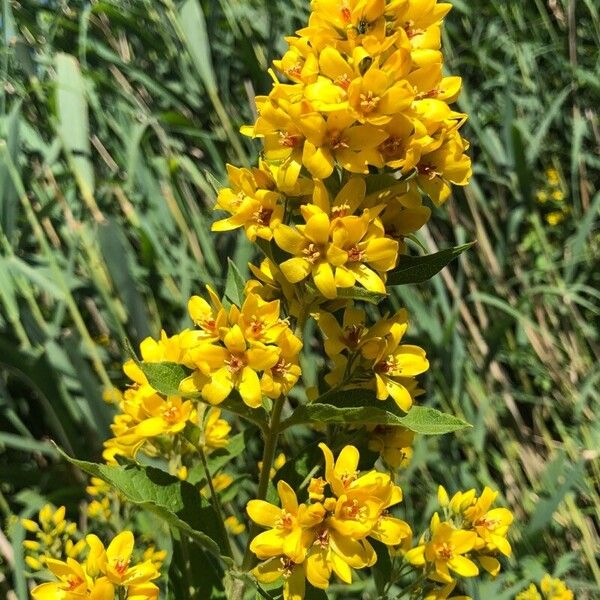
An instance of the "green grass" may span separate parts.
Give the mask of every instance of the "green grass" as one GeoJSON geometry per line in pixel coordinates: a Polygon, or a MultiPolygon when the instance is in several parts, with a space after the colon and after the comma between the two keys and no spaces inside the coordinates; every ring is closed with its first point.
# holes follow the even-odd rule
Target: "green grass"
{"type": "MultiPolygon", "coordinates": [[[[304,1],[236,0],[45,2],[3,0],[1,21],[0,158],[0,510],[3,519],[32,512],[46,499],[75,508],[83,493],[83,481],[57,459],[49,438],[82,459],[97,459],[112,415],[101,394],[110,381],[120,383],[125,338],[135,344],[163,328],[172,332],[186,323],[185,303],[206,282],[223,285],[225,255],[242,264],[253,258],[253,249],[239,237],[210,235],[215,186],[224,181],[224,163],[246,164],[255,159],[259,147],[236,133],[241,124],[252,120],[252,97],[269,89],[268,64],[285,47],[282,38],[302,23],[308,5],[304,1]]],[[[409,507],[422,508],[439,482],[451,490],[488,484],[503,490],[517,517],[514,570],[471,591],[474,597],[513,598],[500,589],[538,578],[545,570],[565,574],[577,598],[595,598],[600,590],[599,533],[600,430],[594,413],[599,405],[600,214],[600,129],[597,113],[600,97],[600,12],[593,1],[455,1],[443,36],[448,70],[465,78],[459,108],[470,115],[465,134],[471,142],[475,173],[470,187],[459,191],[418,236],[430,251],[477,239],[477,245],[429,284],[398,290],[389,302],[406,305],[412,315],[411,337],[427,350],[433,364],[425,381],[428,403],[469,420],[475,427],[465,433],[418,441],[414,462],[403,482],[409,507]],[[546,224],[547,205],[536,203],[536,192],[545,186],[548,166],[559,170],[570,213],[556,228],[546,224]]],[[[19,600],[26,598],[18,529],[9,527],[13,548],[0,536],[0,596],[14,590],[19,600]]]]}

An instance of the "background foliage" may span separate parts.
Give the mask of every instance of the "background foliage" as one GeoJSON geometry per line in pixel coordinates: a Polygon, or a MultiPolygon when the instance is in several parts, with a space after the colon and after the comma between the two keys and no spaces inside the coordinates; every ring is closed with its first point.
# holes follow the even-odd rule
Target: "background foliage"
{"type": "MultiPolygon", "coordinates": [[[[123,343],[183,327],[187,298],[207,282],[223,286],[226,256],[243,268],[254,252],[243,236],[210,236],[215,189],[223,180],[225,161],[247,164],[259,148],[236,132],[240,124],[251,121],[251,96],[268,90],[268,65],[285,47],[282,38],[303,23],[307,9],[305,0],[200,0],[3,1],[1,19],[0,168],[0,511],[6,524],[14,514],[32,514],[44,501],[67,505],[73,513],[84,494],[84,477],[59,459],[49,439],[81,459],[97,460],[111,420],[111,407],[101,399],[104,387],[122,382],[123,343]]],[[[394,295],[392,306],[407,305],[412,315],[411,337],[427,350],[433,365],[424,379],[427,403],[472,422],[473,429],[438,438],[418,439],[414,460],[403,481],[407,507],[415,516],[425,512],[424,501],[441,482],[451,491],[488,484],[502,489],[520,524],[515,533],[515,570],[469,591],[476,597],[511,598],[515,591],[547,570],[566,577],[578,598],[593,598],[599,592],[600,432],[594,413],[599,405],[600,213],[600,128],[596,111],[600,101],[600,14],[594,0],[457,0],[447,21],[444,41],[449,70],[465,77],[459,108],[471,115],[465,135],[472,141],[475,174],[470,187],[459,191],[418,236],[429,251],[475,239],[478,244],[431,282],[394,295]],[[538,203],[538,192],[549,189],[547,169],[557,169],[564,200],[538,203]],[[551,227],[546,217],[566,206],[562,223],[551,227]]],[[[20,527],[8,527],[0,537],[0,592],[25,600],[20,527]]],[[[252,469],[260,450],[250,442],[248,456],[238,458],[241,473],[252,469]]],[[[316,375],[310,344],[302,361],[309,383],[316,375]]],[[[293,457],[299,441],[289,438],[286,453],[293,457]]]]}

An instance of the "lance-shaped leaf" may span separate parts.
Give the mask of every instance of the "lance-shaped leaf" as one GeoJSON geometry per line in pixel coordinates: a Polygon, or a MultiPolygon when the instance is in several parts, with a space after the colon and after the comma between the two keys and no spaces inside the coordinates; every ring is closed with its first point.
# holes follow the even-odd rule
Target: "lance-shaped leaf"
{"type": "Polygon", "coordinates": [[[350,389],[323,396],[327,403],[317,401],[311,404],[299,406],[290,417],[283,422],[281,426],[282,430],[297,424],[321,424],[325,423],[403,426],[417,433],[425,435],[438,435],[457,431],[471,426],[461,419],[429,407],[413,406],[407,414],[403,413],[393,400],[389,399],[383,401],[377,400],[372,391],[361,389],[350,389]]]}
{"type": "Polygon", "coordinates": [[[197,487],[185,481],[180,480],[157,468],[131,464],[125,466],[100,464],[73,459],[59,450],[66,460],[90,475],[97,477],[107,482],[130,502],[152,512],[164,520],[171,526],[180,530],[188,535],[208,551],[230,563],[226,541],[218,524],[218,517],[213,508],[201,495],[197,487]]]}
{"type": "Polygon", "coordinates": [[[244,295],[245,281],[235,263],[230,259],[228,259],[228,268],[225,291],[226,298],[239,307],[241,307],[244,301],[244,295]]]}
{"type": "Polygon", "coordinates": [[[414,284],[422,283],[430,279],[438,273],[461,254],[468,249],[473,246],[475,242],[471,242],[463,245],[443,250],[433,254],[418,257],[406,256],[401,256],[397,267],[392,271],[388,273],[387,286],[414,284]]]}

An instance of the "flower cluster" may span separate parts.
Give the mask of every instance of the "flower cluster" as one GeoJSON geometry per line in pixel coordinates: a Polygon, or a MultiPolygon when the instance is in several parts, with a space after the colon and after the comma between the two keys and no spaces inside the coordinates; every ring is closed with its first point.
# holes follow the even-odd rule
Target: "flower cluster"
{"type": "Polygon", "coordinates": [[[548,224],[553,227],[561,223],[568,215],[571,209],[565,203],[565,185],[559,172],[555,168],[550,168],[545,171],[546,178],[545,185],[536,192],[536,199],[539,204],[551,207],[550,211],[545,214],[545,219],[548,224]]]}
{"type": "Polygon", "coordinates": [[[372,292],[385,293],[386,274],[396,267],[399,255],[406,251],[404,240],[430,220],[431,210],[421,202],[424,193],[438,206],[450,196],[452,184],[466,185],[471,173],[471,162],[465,153],[469,145],[458,133],[467,116],[450,108],[461,88],[461,78],[442,76],[443,57],[440,48],[440,25],[452,5],[429,0],[313,0],[309,25],[287,40],[290,48],[274,67],[292,83],[281,83],[276,77],[270,94],[256,98],[258,119],[241,131],[263,140],[263,153],[256,169],[227,166],[230,186],[220,190],[215,208],[230,215],[214,223],[213,231],[226,231],[243,227],[250,241],[264,241],[272,248],[265,271],[280,271],[287,283],[304,285],[328,301],[340,297],[340,291],[358,285],[372,292]],[[274,253],[288,258],[274,260],[274,253]]]}
{"type": "Polygon", "coordinates": [[[207,287],[210,302],[199,296],[193,296],[188,303],[190,316],[196,327],[169,337],[163,331],[160,340],[148,338],[140,344],[141,359],[146,363],[169,362],[181,365],[190,373],[180,384],[179,395],[165,397],[153,388],[139,363],[131,359],[124,366],[125,373],[134,383],[122,394],[116,390],[110,395],[116,399],[121,412],[115,417],[112,429],[114,436],[105,443],[104,459],[111,463],[119,456],[134,457],[141,448],[150,456],[168,456],[172,473],[183,476],[187,470],[181,458],[197,449],[189,440],[197,440],[207,453],[226,446],[231,427],[216,407],[205,412],[205,405],[197,402],[198,397],[210,404],[220,405],[235,389],[247,405],[254,408],[261,406],[263,396],[274,399],[287,394],[296,383],[301,373],[298,356],[303,345],[290,329],[287,320],[280,318],[280,300],[266,301],[257,293],[248,292],[241,307],[232,304],[227,310],[211,288],[207,287]]]}
{"type": "Polygon", "coordinates": [[[58,581],[43,583],[32,589],[32,599],[37,600],[55,600],[59,599],[72,600],[114,600],[116,591],[120,598],[134,600],[152,600],[158,598],[159,589],[153,581],[159,577],[160,560],[155,559],[154,553],[141,563],[131,565],[134,548],[134,535],[129,531],[124,531],[115,537],[106,548],[96,535],[90,534],[85,539],[88,552],[85,562],[80,562],[72,558],[63,561],[47,557],[45,564],[58,581]]]}
{"type": "Polygon", "coordinates": [[[574,600],[574,593],[568,588],[564,582],[559,579],[552,578],[548,573],[542,579],[540,583],[539,588],[533,583],[525,590],[516,595],[515,600],[574,600]]]}
{"type": "Polygon", "coordinates": [[[406,310],[401,310],[388,319],[381,319],[369,328],[365,311],[349,306],[344,312],[341,325],[331,313],[321,311],[318,316],[318,325],[325,339],[324,346],[325,351],[335,368],[325,377],[325,381],[333,388],[342,388],[350,384],[354,387],[363,387],[374,390],[378,400],[385,400],[390,396],[403,411],[408,411],[412,405],[414,397],[420,393],[416,377],[426,371],[429,366],[424,350],[417,346],[400,343],[408,327],[408,314],[406,310]]]}
{"type": "Polygon", "coordinates": [[[303,171],[320,181],[329,178],[337,166],[350,173],[368,174],[372,168],[400,170],[403,174],[416,174],[414,182],[439,204],[449,196],[451,183],[465,185],[470,173],[470,162],[464,153],[468,145],[457,132],[467,118],[448,107],[457,98],[461,85],[460,77],[443,77],[442,72],[443,57],[440,51],[440,25],[451,4],[436,4],[436,0],[313,0],[309,25],[288,39],[289,49],[274,67],[292,83],[283,84],[275,79],[272,92],[256,99],[258,118],[253,126],[244,128],[243,133],[264,139],[264,161],[273,168],[278,189],[293,191],[303,171]]]}
{"type": "Polygon", "coordinates": [[[47,559],[61,559],[68,558],[77,559],[82,553],[86,544],[80,537],[76,524],[65,519],[66,512],[65,505],[56,508],[49,504],[45,504],[39,511],[37,521],[30,519],[21,519],[21,523],[26,531],[35,535],[35,539],[26,539],[23,544],[26,551],[25,562],[34,571],[43,569],[47,559]]]}
{"type": "Polygon", "coordinates": [[[430,579],[444,583],[451,583],[457,575],[463,577],[473,577],[479,574],[479,565],[495,577],[499,573],[501,566],[496,555],[510,556],[512,552],[507,536],[514,515],[506,508],[491,508],[498,494],[487,487],[478,498],[474,489],[464,492],[458,492],[450,499],[444,488],[440,486],[438,496],[443,512],[444,520],[437,512],[432,517],[429,530],[421,538],[418,545],[406,552],[406,560],[413,565],[423,568],[430,579]]]}
{"type": "Polygon", "coordinates": [[[335,461],[332,451],[325,444],[320,443],[325,459],[325,479],[313,478],[308,486],[309,502],[299,504],[295,491],[284,481],[279,481],[277,487],[281,503],[279,507],[262,500],[251,500],[246,508],[252,521],[268,530],[256,536],[249,547],[262,562],[252,571],[259,581],[267,583],[283,578],[284,598],[303,598],[306,579],[317,588],[326,589],[334,572],[343,582],[352,583],[352,570],[372,566],[378,559],[368,537],[390,546],[398,545],[411,536],[411,530],[407,523],[389,515],[388,509],[402,501],[402,491],[388,475],[374,470],[361,475],[358,470],[359,452],[354,446],[345,446],[335,461]]]}

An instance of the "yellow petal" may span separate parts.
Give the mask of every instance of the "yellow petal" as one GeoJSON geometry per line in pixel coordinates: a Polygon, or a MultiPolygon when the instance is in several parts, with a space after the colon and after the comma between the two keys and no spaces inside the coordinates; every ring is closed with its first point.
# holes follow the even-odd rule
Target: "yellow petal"
{"type": "Polygon", "coordinates": [[[464,577],[473,577],[479,575],[479,570],[477,566],[474,562],[467,558],[459,555],[454,557],[448,561],[448,566],[453,570],[460,575],[464,577]]]}
{"type": "Polygon", "coordinates": [[[281,509],[263,500],[250,500],[246,506],[246,510],[251,519],[256,523],[264,527],[273,528],[281,518],[281,509]]]}
{"type": "Polygon", "coordinates": [[[332,268],[329,263],[322,262],[313,268],[313,279],[316,286],[320,292],[325,298],[332,299],[337,298],[337,289],[335,284],[335,280],[332,268]]]}
{"type": "Polygon", "coordinates": [[[202,389],[202,396],[205,401],[215,405],[224,401],[230,394],[233,388],[233,383],[230,372],[226,368],[222,368],[212,375],[210,382],[205,385],[202,389]]]}
{"type": "Polygon", "coordinates": [[[113,563],[117,561],[122,561],[126,563],[130,560],[134,545],[134,537],[132,531],[123,531],[114,538],[109,545],[106,551],[107,558],[110,563],[113,563]]]}
{"type": "Polygon", "coordinates": [[[306,560],[306,576],[308,580],[313,586],[321,589],[325,589],[329,586],[329,582],[331,575],[332,567],[330,561],[327,560],[327,553],[324,549],[319,551],[313,551],[308,556],[306,560]]]}
{"type": "Polygon", "coordinates": [[[296,257],[288,260],[281,264],[280,268],[287,280],[291,283],[297,283],[303,280],[311,273],[312,267],[311,263],[306,259],[296,257]]]}
{"type": "Polygon", "coordinates": [[[262,397],[259,378],[256,372],[249,367],[244,367],[241,376],[239,387],[240,394],[244,403],[253,408],[256,408],[260,406],[262,401],[262,397]]]}

